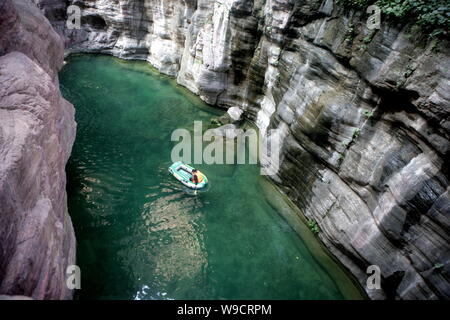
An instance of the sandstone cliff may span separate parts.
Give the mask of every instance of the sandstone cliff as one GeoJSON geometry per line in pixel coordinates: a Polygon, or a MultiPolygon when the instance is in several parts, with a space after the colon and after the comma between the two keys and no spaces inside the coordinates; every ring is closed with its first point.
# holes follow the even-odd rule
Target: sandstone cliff
{"type": "Polygon", "coordinates": [[[344,10],[329,0],[169,0],[65,1],[82,8],[82,30],[65,30],[66,14],[58,0],[35,0],[65,39],[69,52],[101,52],[124,58],[147,60],[161,72],[176,77],[178,82],[200,96],[206,102],[227,108],[242,107],[246,118],[256,123],[262,132],[275,128],[280,129],[283,146],[283,158],[281,170],[273,179],[298,205],[306,217],[317,222],[321,230],[319,238],[365,287],[367,265],[379,265],[383,276],[382,290],[368,290],[369,297],[377,299],[386,298],[421,299],[450,298],[450,214],[448,158],[449,146],[450,64],[448,42],[425,41],[409,34],[408,28],[383,21],[380,30],[373,32],[366,28],[364,13],[344,10]]]}
{"type": "Polygon", "coordinates": [[[72,105],[62,98],[59,89],[57,73],[62,65],[64,50],[64,43],[37,7],[28,0],[5,0],[0,3],[0,294],[29,296],[35,299],[70,299],[73,292],[66,287],[66,267],[75,263],[75,239],[72,224],[67,211],[65,186],[66,182],[65,167],[75,136],[74,110],[72,105]]]}

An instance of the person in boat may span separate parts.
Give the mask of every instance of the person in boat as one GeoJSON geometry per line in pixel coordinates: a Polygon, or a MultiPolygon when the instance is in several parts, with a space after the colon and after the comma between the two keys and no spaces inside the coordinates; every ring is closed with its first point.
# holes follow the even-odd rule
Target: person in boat
{"type": "Polygon", "coordinates": [[[198,184],[200,181],[199,174],[197,169],[193,169],[195,170],[192,170],[192,175],[191,180],[193,183],[198,184]]]}

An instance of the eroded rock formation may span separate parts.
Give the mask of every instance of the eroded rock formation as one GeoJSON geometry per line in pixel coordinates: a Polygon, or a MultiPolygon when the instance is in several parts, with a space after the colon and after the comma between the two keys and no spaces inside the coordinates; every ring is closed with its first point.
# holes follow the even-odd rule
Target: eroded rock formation
{"type": "Polygon", "coordinates": [[[408,29],[383,21],[380,30],[367,30],[363,13],[343,10],[330,0],[119,0],[65,1],[82,8],[82,30],[68,30],[64,27],[67,17],[59,1],[35,0],[44,10],[55,27],[65,38],[69,52],[101,52],[121,57],[147,60],[160,71],[176,77],[178,82],[200,96],[206,102],[224,107],[239,107],[244,110],[244,116],[256,123],[262,132],[277,128],[283,147],[282,167],[273,179],[298,205],[306,217],[317,222],[321,230],[319,237],[334,254],[365,286],[367,265],[379,265],[383,277],[382,290],[367,290],[371,298],[391,298],[420,299],[450,298],[450,213],[448,160],[449,146],[450,65],[448,42],[424,41],[408,34],[408,29]]]}
{"type": "Polygon", "coordinates": [[[0,3],[0,294],[29,296],[35,299],[70,299],[72,295],[66,284],[66,267],[75,263],[75,239],[71,220],[67,211],[65,165],[70,154],[75,135],[74,108],[60,94],[57,74],[63,62],[64,43],[38,8],[28,0],[5,0],[0,3]]]}

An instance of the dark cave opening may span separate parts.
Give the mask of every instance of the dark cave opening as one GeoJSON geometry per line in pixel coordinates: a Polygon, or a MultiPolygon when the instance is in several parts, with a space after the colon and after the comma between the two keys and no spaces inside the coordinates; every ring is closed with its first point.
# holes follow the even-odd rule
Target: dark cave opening
{"type": "Polygon", "coordinates": [[[86,24],[93,28],[93,29],[100,30],[105,30],[107,27],[106,21],[100,16],[96,15],[90,15],[82,17],[82,24],[86,24]]]}

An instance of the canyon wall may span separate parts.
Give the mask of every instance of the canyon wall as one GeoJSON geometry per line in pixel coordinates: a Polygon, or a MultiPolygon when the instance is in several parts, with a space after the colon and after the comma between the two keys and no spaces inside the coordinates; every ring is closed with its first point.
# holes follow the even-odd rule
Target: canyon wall
{"type": "Polygon", "coordinates": [[[146,60],[163,73],[176,77],[178,82],[200,96],[205,102],[226,108],[240,107],[246,118],[256,123],[263,134],[277,128],[276,135],[282,140],[282,163],[279,172],[271,177],[296,203],[307,218],[316,222],[321,230],[317,236],[356,277],[372,299],[450,299],[450,269],[449,148],[450,64],[448,42],[443,40],[425,41],[421,35],[410,32],[408,26],[397,26],[382,17],[381,29],[372,31],[366,28],[367,15],[362,12],[345,10],[329,0],[92,0],[33,0],[39,5],[66,42],[67,52],[94,52],[110,54],[123,58],[146,60]],[[68,30],[65,25],[67,14],[63,7],[71,4],[79,6],[82,12],[81,29],[68,30]],[[366,288],[366,268],[371,265],[379,265],[382,276],[382,290],[366,288]]]}
{"type": "Polygon", "coordinates": [[[66,287],[66,267],[75,263],[75,239],[71,220],[67,212],[65,165],[69,157],[75,136],[74,107],[60,95],[57,73],[63,64],[64,50],[64,43],[38,8],[28,0],[2,0],[0,4],[0,295],[12,296],[15,300],[17,295],[31,297],[35,299],[71,299],[73,292],[66,287]]]}

